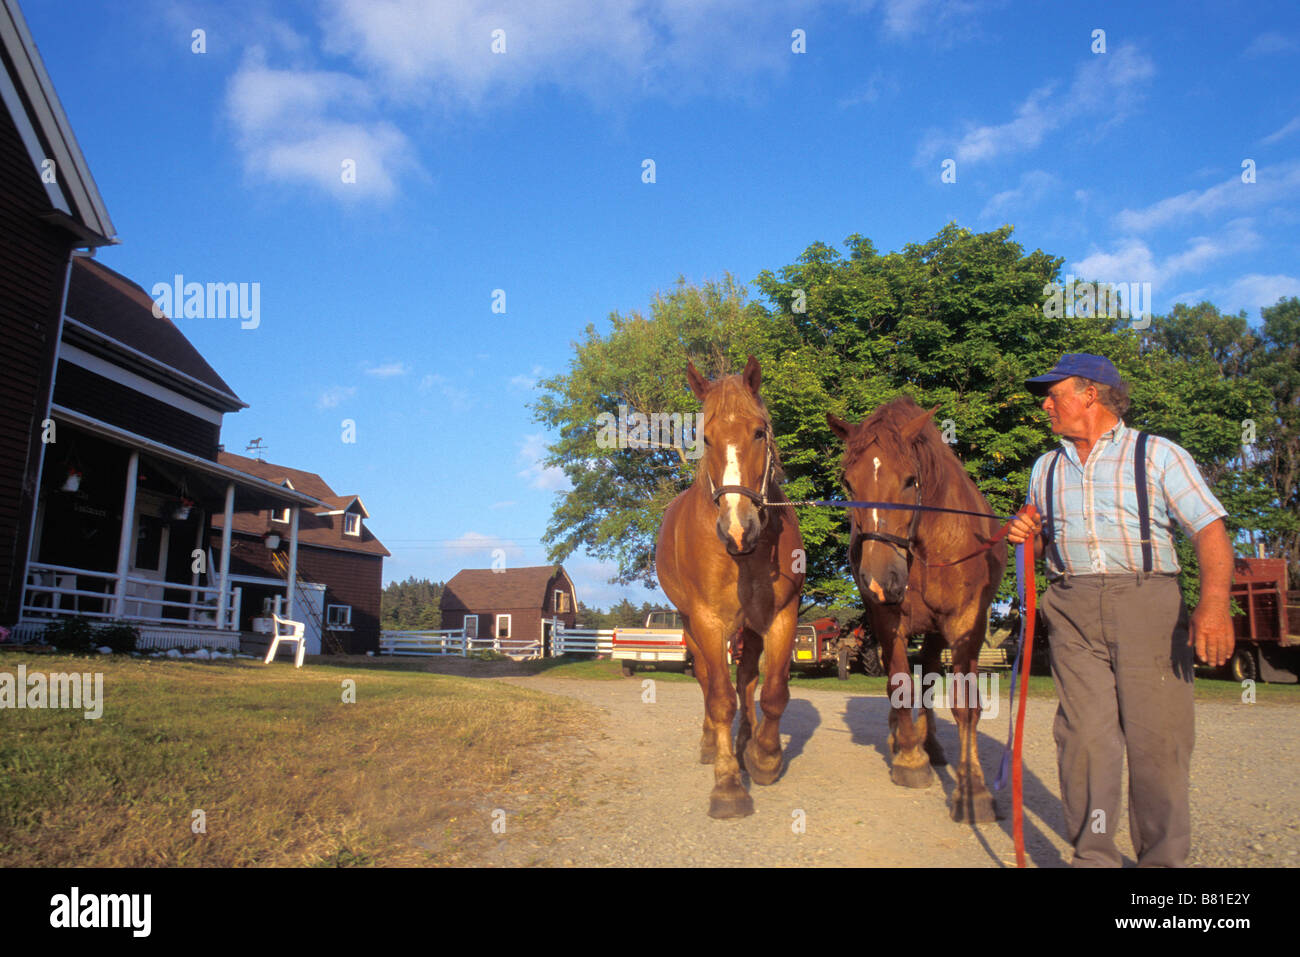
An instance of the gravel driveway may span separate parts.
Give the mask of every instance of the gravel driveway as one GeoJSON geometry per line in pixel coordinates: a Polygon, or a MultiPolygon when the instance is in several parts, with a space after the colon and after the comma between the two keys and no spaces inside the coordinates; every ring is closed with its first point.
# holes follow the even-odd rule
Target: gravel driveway
{"type": "MultiPolygon", "coordinates": [[[[548,758],[572,771],[582,801],[539,832],[515,826],[500,836],[481,862],[490,865],[601,866],[899,866],[1014,867],[1009,786],[996,796],[1002,820],[981,826],[951,822],[945,803],[954,781],[951,767],[938,768],[936,785],[920,791],[891,785],[885,755],[888,703],[884,696],[851,695],[835,690],[794,689],[781,728],[787,763],[783,777],[769,787],[750,785],[756,813],[739,820],[715,821],[705,813],[714,771],[697,760],[703,696],[696,684],[656,681],[654,703],[642,703],[642,677],[619,682],[539,677],[497,679],[538,691],[570,697],[591,705],[600,720],[582,737],[549,749],[548,758]]],[[[1192,765],[1193,866],[1300,866],[1300,739],[1295,709],[1283,705],[1206,702],[1197,704],[1197,733],[1192,765]]],[[[1056,700],[1030,698],[1025,749],[1025,834],[1030,866],[1061,867],[1069,861],[1068,846],[1060,834],[1060,808],[1052,724],[1056,700]]],[[[999,717],[980,721],[981,762],[991,785],[1007,734],[1009,710],[1004,701],[999,717]]],[[[950,757],[958,753],[957,731],[948,711],[938,710],[940,739],[950,757]]],[[[1118,823],[1118,845],[1132,863],[1126,808],[1118,823]]]]}

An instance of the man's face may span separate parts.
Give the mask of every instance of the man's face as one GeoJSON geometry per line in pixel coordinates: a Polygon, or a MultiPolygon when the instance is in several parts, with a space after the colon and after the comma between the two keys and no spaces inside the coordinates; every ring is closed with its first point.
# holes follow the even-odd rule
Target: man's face
{"type": "Polygon", "coordinates": [[[1052,431],[1067,438],[1086,434],[1086,413],[1091,399],[1095,400],[1095,395],[1090,395],[1094,390],[1090,385],[1081,392],[1076,392],[1077,380],[1072,377],[1053,384],[1042,401],[1042,407],[1048,415],[1052,431]]]}

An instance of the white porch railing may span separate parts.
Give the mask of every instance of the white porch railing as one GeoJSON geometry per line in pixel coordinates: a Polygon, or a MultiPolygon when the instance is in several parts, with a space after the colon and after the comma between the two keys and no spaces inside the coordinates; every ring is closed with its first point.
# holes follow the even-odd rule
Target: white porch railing
{"type": "Polygon", "coordinates": [[[26,620],[73,616],[107,620],[121,619],[133,622],[179,628],[238,631],[242,590],[236,586],[230,590],[225,622],[217,623],[219,587],[194,585],[188,582],[170,582],[127,574],[122,614],[116,614],[118,576],[112,573],[41,563],[29,563],[20,613],[21,619],[26,620]],[[183,601],[165,598],[167,591],[186,592],[195,600],[183,601]],[[165,608],[185,609],[182,616],[167,616],[162,613],[165,608]]]}

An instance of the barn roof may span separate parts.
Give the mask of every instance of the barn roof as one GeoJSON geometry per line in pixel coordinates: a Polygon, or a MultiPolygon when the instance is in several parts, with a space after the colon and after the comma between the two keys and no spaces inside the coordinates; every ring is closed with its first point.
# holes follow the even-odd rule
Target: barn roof
{"type": "Polygon", "coordinates": [[[439,607],[444,610],[488,610],[498,608],[543,608],[546,602],[548,585],[558,570],[567,580],[568,576],[561,566],[545,565],[496,570],[490,569],[463,569],[444,585],[439,607]]]}

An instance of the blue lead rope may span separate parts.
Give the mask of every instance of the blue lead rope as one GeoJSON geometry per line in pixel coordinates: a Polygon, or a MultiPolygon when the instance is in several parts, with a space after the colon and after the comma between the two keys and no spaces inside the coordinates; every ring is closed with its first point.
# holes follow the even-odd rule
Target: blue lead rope
{"type": "Polygon", "coordinates": [[[998,775],[991,787],[993,791],[1000,791],[1007,783],[1012,755],[1015,717],[1016,688],[1022,660],[1027,619],[1024,613],[1025,607],[1025,583],[1023,573],[1023,557],[1022,552],[1025,544],[1016,545],[1016,570],[1017,590],[1021,612],[1021,627],[1017,655],[1012,669],[1009,702],[1009,727],[1008,736],[1000,762],[998,775]]]}

